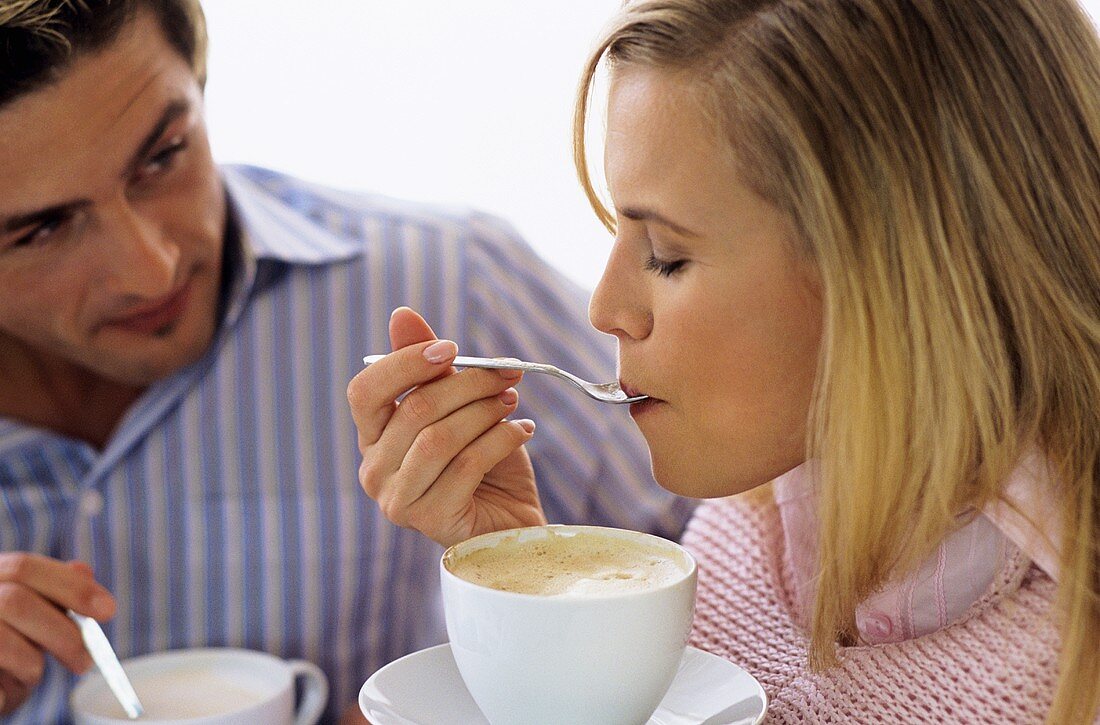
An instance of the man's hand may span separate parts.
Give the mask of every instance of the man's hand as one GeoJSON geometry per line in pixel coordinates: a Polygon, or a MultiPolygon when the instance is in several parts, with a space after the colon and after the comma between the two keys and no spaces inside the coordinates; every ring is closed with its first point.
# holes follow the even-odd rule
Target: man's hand
{"type": "Polygon", "coordinates": [[[458,374],[449,364],[458,352],[455,343],[439,340],[424,320],[409,308],[398,308],[390,319],[390,334],[393,353],[359,373],[348,386],[348,398],[359,434],[359,445],[363,458],[359,479],[365,492],[377,501],[384,515],[396,524],[416,529],[445,546],[488,531],[545,523],[534,480],[534,472],[523,444],[534,435],[532,421],[505,421],[505,417],[516,409],[519,395],[512,388],[523,376],[519,371],[465,370],[458,374]]]}
{"type": "Polygon", "coordinates": [[[82,673],[93,664],[76,625],[65,613],[66,608],[104,622],[115,614],[116,604],[110,593],[96,582],[90,568],[82,562],[62,562],[29,552],[0,553],[0,715],[8,714],[21,705],[42,677],[47,652],[76,674],[82,673]]]}
{"type": "Polygon", "coordinates": [[[369,721],[364,716],[359,708],[358,704],[354,704],[346,709],[341,715],[338,721],[338,725],[371,725],[369,721]]]}

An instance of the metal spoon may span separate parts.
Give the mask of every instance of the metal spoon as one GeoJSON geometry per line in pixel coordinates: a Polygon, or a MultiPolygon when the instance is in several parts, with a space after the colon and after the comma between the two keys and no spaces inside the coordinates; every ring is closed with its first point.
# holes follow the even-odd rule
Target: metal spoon
{"type": "MultiPolygon", "coordinates": [[[[546,374],[563,379],[571,383],[591,397],[602,402],[620,404],[627,404],[646,400],[649,396],[628,396],[621,388],[618,382],[598,384],[589,382],[549,364],[526,362],[513,358],[487,358],[456,356],[451,365],[457,367],[467,367],[491,369],[513,369],[546,374]]],[[[383,359],[385,355],[371,355],[362,359],[367,366],[383,359]]]]}
{"type": "Polygon", "coordinates": [[[77,625],[81,632],[83,640],[92,658],[109,687],[122,706],[129,718],[136,719],[144,714],[144,710],[109,641],[97,621],[68,609],[67,614],[77,625]]]}

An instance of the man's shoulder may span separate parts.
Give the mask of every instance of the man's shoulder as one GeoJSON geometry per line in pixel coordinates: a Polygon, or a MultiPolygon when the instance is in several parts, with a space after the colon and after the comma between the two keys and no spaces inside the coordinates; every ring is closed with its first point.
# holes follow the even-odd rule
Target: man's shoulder
{"type": "Polygon", "coordinates": [[[230,182],[231,193],[261,196],[314,224],[342,236],[365,238],[375,235],[391,235],[394,230],[417,233],[440,239],[458,239],[464,243],[481,242],[493,245],[518,243],[519,236],[508,222],[499,217],[468,206],[408,200],[373,192],[349,190],[310,181],[271,169],[247,165],[228,165],[221,168],[230,182]]]}

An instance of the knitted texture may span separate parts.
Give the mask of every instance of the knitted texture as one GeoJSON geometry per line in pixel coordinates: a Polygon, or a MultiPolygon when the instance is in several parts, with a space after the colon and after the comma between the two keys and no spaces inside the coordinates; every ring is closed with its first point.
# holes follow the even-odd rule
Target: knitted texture
{"type": "Polygon", "coordinates": [[[698,509],[682,541],[699,560],[699,585],[691,645],[725,657],[744,668],[760,681],[769,696],[768,723],[1042,723],[1052,702],[1060,643],[1053,617],[1056,584],[1018,551],[987,592],[958,621],[930,634],[896,643],[838,648],[839,665],[819,673],[808,668],[808,634],[796,623],[792,592],[782,563],[783,530],[775,504],[725,499],[706,503],[698,509]]]}

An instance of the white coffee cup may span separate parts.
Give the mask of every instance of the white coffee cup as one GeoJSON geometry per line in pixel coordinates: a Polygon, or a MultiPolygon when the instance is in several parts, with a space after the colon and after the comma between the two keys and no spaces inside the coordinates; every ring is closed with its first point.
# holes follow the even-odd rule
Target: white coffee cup
{"type": "Polygon", "coordinates": [[[285,660],[264,652],[232,648],[206,648],[168,651],[126,659],[122,664],[146,712],[138,721],[128,718],[101,675],[94,669],[81,678],[69,699],[76,725],[119,725],[137,722],[148,725],[314,725],[323,713],[328,695],[328,681],[318,666],[304,660],[285,660]],[[302,698],[295,708],[296,681],[302,681],[302,698]]]}
{"type": "MultiPolygon", "coordinates": [[[[634,531],[584,526],[545,526],[484,534],[451,547],[443,555],[440,566],[446,624],[454,659],[469,693],[492,725],[535,725],[557,723],[576,725],[637,725],[647,720],[672,684],[684,651],[693,619],[697,564],[687,551],[671,541],[634,531]],[[453,572],[469,554],[519,544],[549,540],[590,547],[592,536],[606,540],[613,550],[639,546],[657,553],[655,564],[676,566],[659,581],[623,591],[591,591],[592,578],[577,584],[571,593],[543,594],[501,590],[460,577],[453,572]]],[[[607,580],[631,576],[611,574],[601,577],[607,580]]]]}

